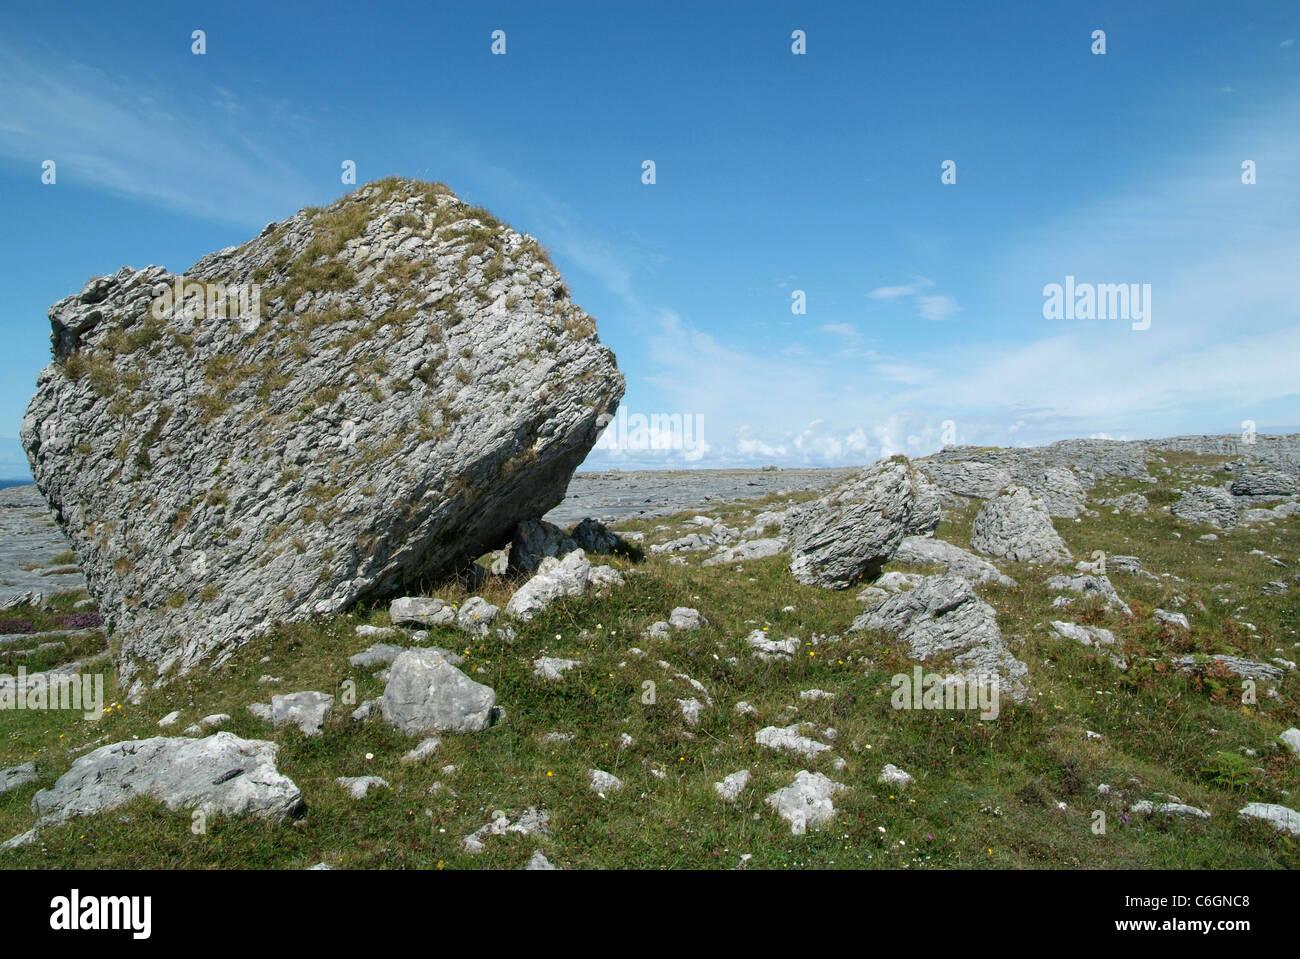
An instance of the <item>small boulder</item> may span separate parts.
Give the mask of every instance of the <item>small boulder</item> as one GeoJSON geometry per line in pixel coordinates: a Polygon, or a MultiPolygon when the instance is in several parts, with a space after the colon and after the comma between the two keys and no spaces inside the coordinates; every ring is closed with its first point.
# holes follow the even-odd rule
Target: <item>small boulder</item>
{"type": "Polygon", "coordinates": [[[424,648],[407,649],[394,660],[381,702],[382,713],[386,721],[408,735],[426,735],[443,732],[462,733],[477,732],[487,728],[492,723],[495,694],[492,689],[469,678],[455,666],[439,650],[424,648]]]}

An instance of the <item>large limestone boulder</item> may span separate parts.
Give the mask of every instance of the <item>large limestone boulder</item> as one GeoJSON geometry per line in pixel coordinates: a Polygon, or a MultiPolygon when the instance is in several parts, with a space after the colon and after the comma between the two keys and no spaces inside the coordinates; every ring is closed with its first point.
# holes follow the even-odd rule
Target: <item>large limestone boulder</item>
{"type": "Polygon", "coordinates": [[[987,502],[977,514],[973,523],[970,545],[976,552],[1024,563],[1063,563],[1071,560],[1071,554],[1052,524],[1050,516],[1042,500],[1034,497],[1028,489],[1013,485],[997,497],[987,502]]]}
{"type": "Polygon", "coordinates": [[[938,497],[933,485],[913,469],[905,457],[897,456],[869,467],[822,498],[793,509],[784,527],[792,553],[791,572],[802,584],[844,589],[864,578],[875,578],[906,535],[931,533],[939,520],[938,497]]]}
{"type": "Polygon", "coordinates": [[[242,739],[225,731],[200,739],[158,737],[103,746],[80,758],[50,788],[38,791],[32,799],[32,810],[39,815],[38,827],[111,809],[139,796],[150,796],[172,809],[199,809],[206,814],[251,815],[279,821],[300,814],[305,807],[301,790],[275,768],[277,746],[271,742],[242,739]]]}
{"type": "Polygon", "coordinates": [[[217,661],[276,622],[332,613],[360,601],[376,601],[505,544],[520,521],[542,515],[561,502],[572,472],[589,451],[625,388],[612,354],[597,339],[594,321],[575,305],[541,247],[438,185],[393,179],[369,185],[322,210],[303,210],[244,244],[203,257],[181,279],[156,266],[100,277],[50,308],[54,362],[42,372],[21,428],[35,481],[70,539],[91,591],[121,642],[120,670],[128,679],[150,665],[173,676],[205,660],[217,661]]]}

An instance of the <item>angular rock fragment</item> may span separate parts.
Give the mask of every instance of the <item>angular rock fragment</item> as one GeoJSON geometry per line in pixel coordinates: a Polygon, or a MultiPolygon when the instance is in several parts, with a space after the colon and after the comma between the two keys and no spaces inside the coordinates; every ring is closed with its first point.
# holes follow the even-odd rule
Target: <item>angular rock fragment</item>
{"type": "Polygon", "coordinates": [[[1043,564],[1068,562],[1071,558],[1070,552],[1052,525],[1051,518],[1040,500],[1034,499],[1027,488],[1012,485],[1003,493],[986,503],[977,514],[972,527],[970,549],[986,555],[997,556],[1018,562],[1043,564]]]}
{"type": "Polygon", "coordinates": [[[751,778],[750,770],[741,770],[725,776],[722,781],[714,783],[715,790],[723,801],[730,803],[735,801],[748,784],[751,778]]]}
{"type": "Polygon", "coordinates": [[[273,696],[270,704],[251,704],[248,710],[257,717],[271,721],[277,728],[288,725],[296,726],[305,735],[320,735],[322,725],[334,702],[333,695],[312,691],[273,696]]]}
{"type": "Polygon", "coordinates": [[[1237,507],[1230,492],[1218,487],[1194,486],[1170,507],[1171,514],[1187,523],[1210,525],[1226,530],[1235,527],[1239,521],[1237,507]]]}
{"type": "Polygon", "coordinates": [[[801,770],[796,775],[793,784],[768,795],[765,800],[779,816],[790,824],[792,834],[799,835],[805,834],[809,826],[820,826],[834,817],[835,811],[831,797],[837,793],[847,790],[847,786],[830,779],[823,774],[801,770]]]}
{"type": "Polygon", "coordinates": [[[968,685],[995,685],[1000,692],[1020,701],[1028,693],[1023,682],[1029,668],[1011,654],[1004,641],[993,608],[978,598],[967,580],[955,577],[930,576],[916,587],[887,598],[855,619],[849,631],[877,630],[891,634],[907,642],[910,658],[923,662],[939,659],[950,661],[958,672],[948,679],[968,685]]]}
{"type": "Polygon", "coordinates": [[[1238,811],[1238,816],[1244,819],[1256,819],[1267,823],[1277,831],[1284,832],[1295,837],[1300,837],[1300,812],[1278,804],[1251,802],[1238,811]]]}
{"type": "Polygon", "coordinates": [[[360,777],[337,777],[335,782],[347,790],[353,799],[358,800],[364,799],[371,788],[390,788],[389,783],[381,777],[373,776],[364,776],[360,777]]]}
{"type": "Polygon", "coordinates": [[[491,688],[474,681],[449,662],[438,650],[425,648],[407,649],[394,660],[381,703],[384,719],[407,735],[426,735],[443,732],[465,733],[482,731],[492,723],[495,694],[491,688]]]}
{"type": "Polygon", "coordinates": [[[944,567],[946,572],[977,584],[990,582],[1005,586],[1015,586],[1017,581],[1002,573],[993,564],[969,551],[943,540],[926,537],[910,536],[903,539],[893,556],[893,561],[913,565],[937,564],[944,567]]]}
{"type": "Polygon", "coordinates": [[[1046,585],[1052,590],[1065,590],[1085,596],[1095,596],[1100,598],[1108,608],[1116,609],[1127,615],[1131,613],[1131,609],[1118,595],[1108,577],[1104,575],[1059,575],[1049,578],[1046,585]]]}
{"type": "Polygon", "coordinates": [[[938,521],[937,497],[931,484],[900,455],[871,466],[824,497],[792,509],[785,526],[792,556],[791,571],[801,583],[839,589],[847,588],[863,578],[874,579],[906,535],[930,532],[938,521]]]}
{"type": "Polygon", "coordinates": [[[300,814],[305,807],[301,791],[275,768],[276,744],[264,741],[245,740],[223,731],[201,739],[157,737],[105,745],[76,760],[51,788],[37,792],[31,803],[40,827],[114,808],[138,796],[150,796],[172,809],[198,809],[206,814],[251,815],[279,821],[300,814]]]}

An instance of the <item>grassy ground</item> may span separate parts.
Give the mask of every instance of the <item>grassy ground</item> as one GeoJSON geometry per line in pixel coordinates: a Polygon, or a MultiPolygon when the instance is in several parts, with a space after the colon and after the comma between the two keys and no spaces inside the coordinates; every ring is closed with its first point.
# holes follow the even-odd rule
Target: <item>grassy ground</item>
{"type": "MultiPolygon", "coordinates": [[[[90,723],[70,713],[0,713],[0,766],[36,758],[40,781],[0,796],[0,839],[31,828],[31,795],[67,770],[78,745],[158,735],[157,719],[175,708],[183,712],[175,731],[209,713],[231,713],[229,731],[280,743],[278,767],[304,790],[309,812],[295,825],[274,826],[249,819],[215,819],[196,836],[189,817],[143,801],[42,832],[36,845],[0,854],[0,867],[135,867],[300,868],[324,861],[338,868],[517,868],[538,848],[562,868],[732,868],[747,854],[752,868],[1130,868],[1255,868],[1300,866],[1300,843],[1235,815],[1248,800],[1300,805],[1300,763],[1273,742],[1278,732],[1297,723],[1297,678],[1288,674],[1275,697],[1244,707],[1231,676],[1181,677],[1158,660],[1189,651],[1297,660],[1300,621],[1294,596],[1262,594],[1267,581],[1292,577],[1300,559],[1300,522],[1235,530],[1210,543],[1156,507],[1144,516],[1114,515],[1095,499],[1137,489],[1157,501],[1206,476],[1194,458],[1170,456],[1151,465],[1158,485],[1106,480],[1089,494],[1099,516],[1055,522],[1077,559],[1098,551],[1139,556],[1158,581],[1111,571],[1112,582],[1134,610],[1131,619],[1094,608],[1052,610],[1047,571],[1007,564],[1019,587],[981,586],[1015,654],[1028,664],[1033,700],[982,723],[974,713],[891,709],[889,677],[913,667],[889,636],[844,633],[860,608],[855,589],[837,592],[797,585],[781,557],[723,567],[703,568],[697,553],[683,567],[653,553],[640,563],[616,560],[628,582],[610,595],[562,602],[522,629],[513,645],[435,629],[429,641],[463,653],[465,671],[494,688],[508,720],[478,735],[448,736],[432,760],[407,766],[399,759],[415,743],[380,723],[354,724],[340,703],[318,738],[272,728],[245,708],[277,693],[313,689],[340,694],[347,679],[357,683],[357,702],[380,695],[383,684],[347,659],[370,644],[353,633],[357,624],[386,624],[386,611],[362,609],[323,623],[288,627],[247,647],[220,674],[202,673],[90,723]],[[835,798],[835,822],[798,837],[763,802],[805,767],[851,787],[835,798]],[[755,745],[758,728],[795,722],[834,728],[833,750],[808,760],[755,745]],[[1057,617],[1105,625],[1121,637],[1131,669],[1125,674],[1084,647],[1053,637],[1046,624],[1057,617]],[[531,805],[549,812],[552,837],[492,836],[479,856],[463,852],[459,841],[501,811],[512,818],[531,805]],[[1207,822],[1128,816],[1132,801],[1172,794],[1213,814],[1207,822]],[[676,606],[697,607],[710,622],[702,631],[647,641],[640,633],[676,606]],[[759,662],[743,641],[755,628],[804,641],[793,663],[759,662]],[[675,673],[698,679],[716,702],[693,728],[684,723],[676,699],[699,695],[675,673]],[[532,660],[541,654],[580,659],[584,665],[551,684],[532,676],[532,660]],[[1149,611],[1179,599],[1194,627],[1186,637],[1152,624],[1149,611]],[[755,776],[734,806],[719,800],[712,783],[742,768],[755,776]],[[353,801],[334,778],[379,775],[393,786],[353,801]],[[616,774],[626,787],[602,800],[587,787],[591,767],[616,774]],[[885,763],[894,763],[916,777],[905,792],[876,782],[885,763]],[[799,692],[816,688],[836,694],[834,700],[802,701],[799,692]],[[1287,571],[1249,553],[1253,547],[1283,558],[1287,571]],[[567,745],[542,742],[551,731],[572,734],[567,745]],[[1092,830],[1098,810],[1107,814],[1105,834],[1092,830]],[[645,682],[655,683],[656,702],[642,702],[645,682]],[[757,708],[757,716],[734,712],[742,699],[757,708]],[[840,637],[812,646],[814,634],[840,637]]],[[[625,524],[655,543],[684,532],[683,516],[625,524]]],[[[975,505],[947,513],[937,535],[965,546],[975,505]]],[[[731,526],[790,498],[708,509],[731,526]]],[[[502,606],[514,584],[499,582],[479,594],[502,606]]],[[[469,594],[450,584],[435,594],[457,602],[469,594]]]]}

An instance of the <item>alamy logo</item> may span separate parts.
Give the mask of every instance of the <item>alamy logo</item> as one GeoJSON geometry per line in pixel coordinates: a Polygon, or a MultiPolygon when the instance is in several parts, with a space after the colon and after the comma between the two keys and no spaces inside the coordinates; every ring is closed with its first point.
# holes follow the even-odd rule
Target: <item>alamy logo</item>
{"type": "Polygon", "coordinates": [[[620,406],[615,417],[603,416],[597,425],[604,430],[595,445],[596,449],[620,451],[677,450],[691,452],[708,451],[702,436],[703,414],[689,414],[634,413],[629,415],[625,407],[620,406]]]}
{"type": "Polygon", "coordinates": [[[151,896],[81,896],[78,889],[73,889],[69,896],[58,896],[51,900],[50,928],[57,931],[97,930],[104,931],[129,930],[137,940],[148,939],[151,934],[151,896]]]}
{"type": "Polygon", "coordinates": [[[1044,301],[1042,312],[1044,319],[1107,319],[1132,320],[1132,330],[1147,330],[1151,323],[1151,284],[1104,284],[1076,283],[1074,275],[1067,275],[1064,285],[1055,283],[1044,285],[1043,290],[1044,301]]]}
{"type": "Polygon", "coordinates": [[[891,695],[891,706],[897,710],[940,710],[955,711],[978,710],[980,720],[995,720],[999,714],[999,684],[996,676],[977,674],[968,676],[927,673],[919,665],[914,667],[913,674],[898,673],[891,677],[890,684],[894,691],[891,695]]]}
{"type": "Polygon", "coordinates": [[[151,305],[152,316],[160,321],[176,310],[193,317],[211,320],[231,318],[239,320],[243,332],[252,332],[261,320],[261,284],[227,284],[219,282],[187,280],[180,275],[170,287],[161,284],[154,289],[154,299],[151,305]]]}
{"type": "Polygon", "coordinates": [[[104,699],[104,676],[100,674],[88,674],[74,675],[39,672],[28,674],[25,667],[19,666],[16,676],[0,673],[0,710],[46,711],[51,710],[80,710],[85,720],[96,721],[102,716],[104,699]]]}

